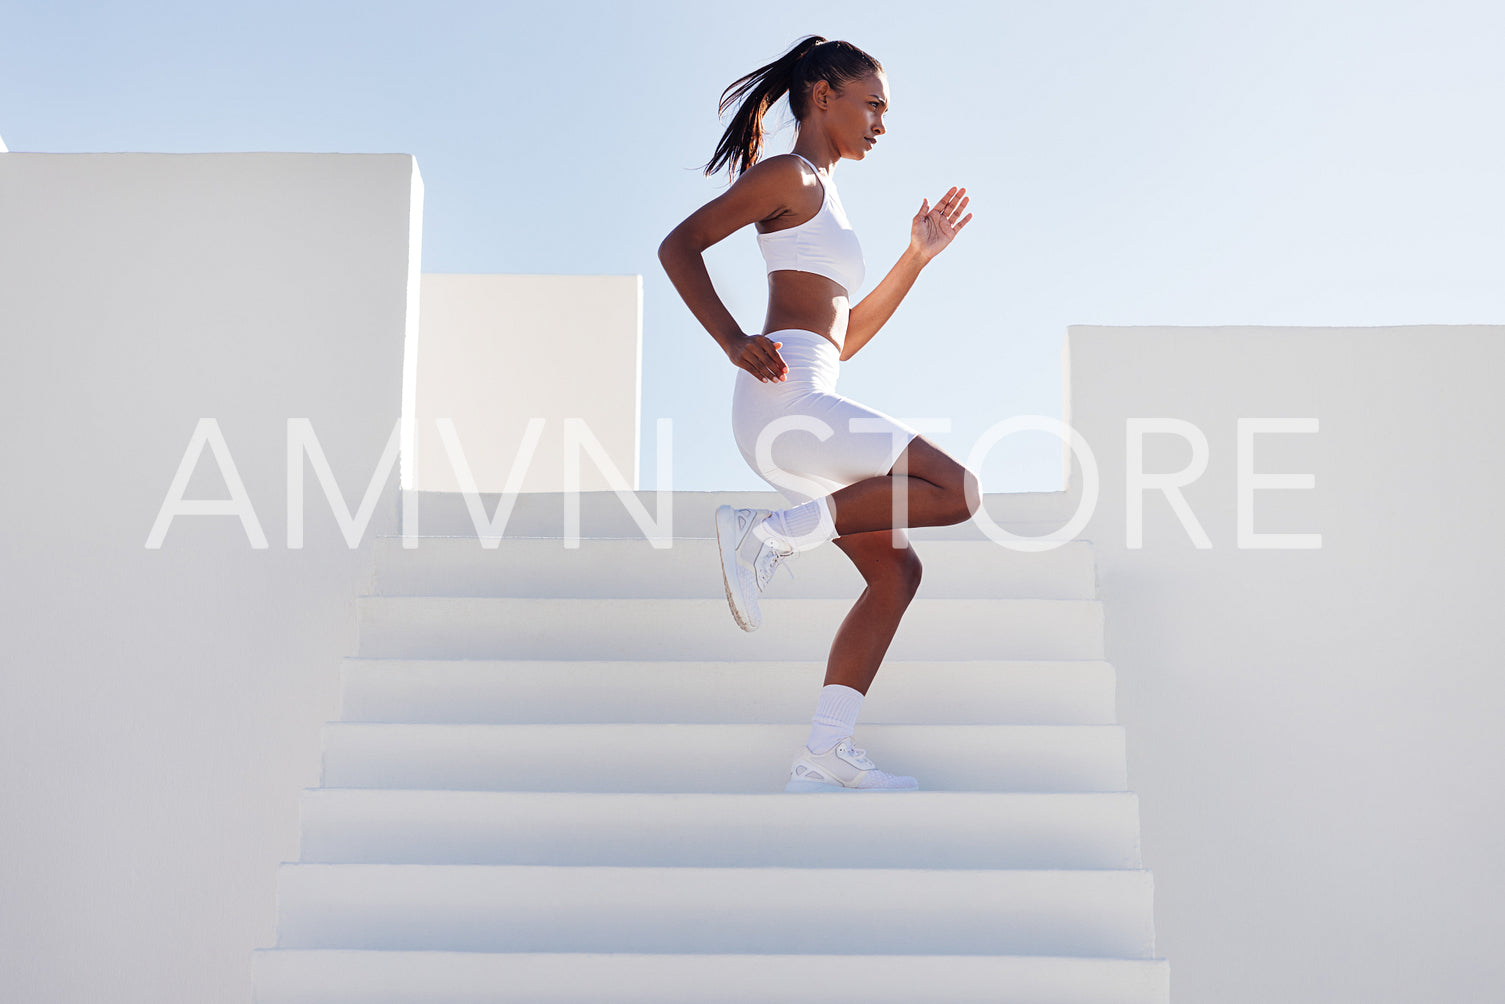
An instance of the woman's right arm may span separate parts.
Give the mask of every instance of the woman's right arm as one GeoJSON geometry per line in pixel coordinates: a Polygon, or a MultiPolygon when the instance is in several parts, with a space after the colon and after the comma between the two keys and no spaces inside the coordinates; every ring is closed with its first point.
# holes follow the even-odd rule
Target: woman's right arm
{"type": "Polygon", "coordinates": [[[695,317],[704,326],[733,363],[763,380],[781,380],[786,369],[771,340],[761,334],[745,335],[715,291],[702,255],[703,251],[743,227],[778,214],[786,208],[782,193],[791,181],[798,186],[798,171],[778,162],[762,161],[745,170],[727,191],[691,214],[664,239],[658,250],[658,257],[673,285],[695,317]]]}

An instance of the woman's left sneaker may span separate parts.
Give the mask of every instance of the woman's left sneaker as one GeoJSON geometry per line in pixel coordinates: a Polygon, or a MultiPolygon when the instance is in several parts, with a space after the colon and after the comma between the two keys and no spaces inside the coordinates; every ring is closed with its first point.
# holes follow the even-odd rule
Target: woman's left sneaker
{"type": "Polygon", "coordinates": [[[716,511],[716,527],[724,585],[729,606],[736,622],[745,631],[757,630],[762,620],[757,598],[766,588],[780,562],[796,553],[769,521],[775,510],[754,508],[738,508],[722,504],[716,511]]]}

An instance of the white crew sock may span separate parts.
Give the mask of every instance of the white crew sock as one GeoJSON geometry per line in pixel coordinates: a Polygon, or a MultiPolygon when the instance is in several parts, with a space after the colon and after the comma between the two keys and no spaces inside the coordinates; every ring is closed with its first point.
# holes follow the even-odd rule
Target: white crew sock
{"type": "Polygon", "coordinates": [[[832,684],[823,686],[812,721],[812,728],[806,745],[813,753],[824,753],[832,748],[843,738],[853,734],[859,712],[865,696],[862,692],[843,685],[832,684]]]}
{"type": "Polygon", "coordinates": [[[779,533],[798,551],[808,550],[837,537],[834,521],[826,495],[802,504],[775,511],[772,520],[779,533]]]}

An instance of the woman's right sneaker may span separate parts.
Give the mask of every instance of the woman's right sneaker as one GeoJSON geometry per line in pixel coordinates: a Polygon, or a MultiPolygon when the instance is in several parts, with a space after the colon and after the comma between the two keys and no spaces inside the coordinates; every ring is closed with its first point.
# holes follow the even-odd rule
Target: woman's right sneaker
{"type": "Polygon", "coordinates": [[[865,754],[865,750],[854,748],[851,735],[843,738],[829,751],[817,755],[808,747],[802,747],[791,766],[790,778],[785,787],[785,792],[839,792],[859,790],[888,791],[918,790],[917,779],[907,776],[898,776],[879,770],[865,754]]]}

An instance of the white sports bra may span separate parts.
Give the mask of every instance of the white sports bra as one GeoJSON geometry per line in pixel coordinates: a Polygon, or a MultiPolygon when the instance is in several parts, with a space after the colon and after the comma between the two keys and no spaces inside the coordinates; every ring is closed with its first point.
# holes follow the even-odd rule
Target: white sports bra
{"type": "MultiPolygon", "coordinates": [[[[826,276],[841,284],[849,297],[861,286],[865,273],[865,265],[857,237],[849,223],[834,187],[828,180],[823,185],[823,202],[817,214],[804,224],[772,232],[757,234],[757,241],[766,263],[766,271],[789,270],[810,272],[826,276]]],[[[814,170],[814,165],[798,154],[802,160],[814,170]]]]}

